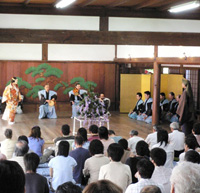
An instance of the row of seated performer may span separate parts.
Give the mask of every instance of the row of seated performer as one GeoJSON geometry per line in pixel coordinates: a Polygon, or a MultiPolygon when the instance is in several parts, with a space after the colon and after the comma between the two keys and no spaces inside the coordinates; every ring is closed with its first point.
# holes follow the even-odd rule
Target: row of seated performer
{"type": "MultiPolygon", "coordinates": [[[[144,92],[145,96],[145,101],[142,100],[142,93],[138,92],[136,96],[137,100],[137,101],[135,108],[127,115],[132,119],[138,120],[140,121],[144,121],[147,123],[152,123],[152,109],[153,99],[151,98],[151,94],[148,90],[144,92]]],[[[161,121],[178,122],[179,118],[176,112],[179,103],[178,103],[181,96],[182,95],[177,95],[176,100],[175,98],[175,94],[172,92],[169,93],[169,101],[166,97],[164,92],[160,93],[160,117],[161,121]]]]}

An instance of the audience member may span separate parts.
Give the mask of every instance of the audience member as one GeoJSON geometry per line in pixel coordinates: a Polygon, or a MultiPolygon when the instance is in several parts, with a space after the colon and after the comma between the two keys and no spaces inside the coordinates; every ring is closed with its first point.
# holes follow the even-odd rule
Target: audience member
{"type": "Polygon", "coordinates": [[[194,163],[200,164],[200,154],[197,152],[193,150],[189,151],[187,151],[185,155],[185,161],[191,162],[194,163]]]}
{"type": "Polygon", "coordinates": [[[29,153],[24,156],[25,171],[26,169],[25,180],[25,187],[26,193],[49,193],[49,188],[47,183],[47,179],[44,177],[36,173],[36,170],[39,164],[40,160],[40,159],[38,155],[34,153],[29,153]]]}
{"type": "Polygon", "coordinates": [[[118,143],[119,140],[123,138],[120,136],[116,136],[115,132],[113,131],[115,130],[108,130],[108,133],[109,137],[115,141],[115,143],[118,143]]]}
{"type": "Polygon", "coordinates": [[[136,152],[136,148],[135,150],[137,144],[139,141],[144,140],[143,138],[139,137],[138,136],[138,131],[134,130],[132,130],[131,132],[130,130],[129,136],[130,134],[130,138],[128,140],[128,146],[133,154],[137,153],[136,152]]]}
{"type": "Polygon", "coordinates": [[[200,182],[199,184],[200,178],[200,165],[189,162],[183,162],[179,164],[173,169],[172,174],[170,179],[171,183],[171,193],[200,193],[200,182]]]}
{"type": "Polygon", "coordinates": [[[23,135],[22,135],[18,137],[17,141],[26,141],[28,145],[28,142],[29,144],[28,137],[24,135],[23,135]]]}
{"type": "Polygon", "coordinates": [[[142,189],[140,192],[141,193],[161,193],[161,192],[160,188],[154,185],[148,185],[150,186],[146,186],[143,188],[142,189]]]}
{"type": "Polygon", "coordinates": [[[197,141],[200,147],[200,123],[195,123],[193,126],[193,128],[192,132],[194,136],[195,136],[197,141]]]}
{"type": "Polygon", "coordinates": [[[82,193],[82,189],[78,186],[74,184],[71,182],[67,182],[59,186],[58,187],[56,191],[56,193],[82,193]]]}
{"type": "Polygon", "coordinates": [[[109,145],[113,143],[115,143],[115,141],[113,139],[109,138],[108,133],[108,129],[106,127],[102,126],[100,128],[99,126],[98,133],[99,133],[99,137],[102,143],[103,143],[104,149],[104,155],[107,155],[107,150],[109,145]]]}
{"type": "Polygon", "coordinates": [[[91,125],[89,128],[89,134],[92,136],[88,138],[88,142],[89,140],[90,142],[95,139],[98,139],[99,140],[98,130],[98,126],[96,125],[91,125]]]}
{"type": "Polygon", "coordinates": [[[177,109],[179,105],[179,100],[180,102],[181,95],[177,95],[176,98],[177,103],[175,104],[172,117],[171,116],[170,122],[178,122],[179,124],[179,116],[180,115],[176,114],[177,109]]]}
{"type": "Polygon", "coordinates": [[[92,183],[87,186],[86,187],[83,191],[83,193],[123,193],[123,190],[118,186],[112,182],[108,180],[100,180],[96,182],[94,182],[92,183]]]}
{"type": "Polygon", "coordinates": [[[122,147],[118,144],[114,143],[108,146],[108,155],[111,160],[112,161],[108,164],[101,167],[99,175],[99,180],[106,179],[111,181],[116,184],[123,189],[124,192],[128,186],[132,181],[130,167],[126,165],[121,163],[121,161],[120,161],[123,155],[124,151],[122,147]]]}
{"type": "Polygon", "coordinates": [[[126,163],[126,161],[132,154],[133,153],[129,150],[128,145],[128,141],[127,140],[123,138],[124,139],[120,139],[118,142],[119,146],[120,144],[121,146],[124,150],[124,153],[121,159],[122,164],[123,163],[126,163]]]}
{"type": "Polygon", "coordinates": [[[104,148],[102,142],[99,140],[95,139],[90,142],[89,150],[92,157],[87,159],[85,162],[83,171],[83,175],[86,176],[90,176],[89,181],[88,179],[88,184],[94,182],[98,180],[99,174],[99,173],[101,166],[108,164],[110,161],[108,157],[104,156],[104,148]]]}
{"type": "Polygon", "coordinates": [[[4,154],[0,153],[0,161],[3,160],[7,160],[7,158],[4,154]]]}
{"type": "Polygon", "coordinates": [[[80,185],[82,181],[83,173],[83,171],[82,173],[84,166],[85,162],[89,157],[90,159],[90,154],[88,150],[84,148],[83,147],[84,140],[82,136],[76,136],[75,139],[75,145],[76,149],[70,152],[69,155],[72,157],[76,160],[77,164],[73,171],[73,177],[76,182],[76,183],[80,185]]]}
{"type": "Polygon", "coordinates": [[[168,111],[165,117],[166,120],[171,121],[169,120],[173,117],[172,116],[176,114],[177,106],[176,108],[177,104],[177,99],[176,101],[174,92],[170,92],[168,96],[169,97],[168,110],[168,111]]]}
{"type": "Polygon", "coordinates": [[[166,115],[168,111],[168,105],[169,103],[168,99],[166,99],[165,93],[161,92],[160,95],[160,112],[161,118],[160,116],[161,120],[165,121],[164,120],[166,115]]]}
{"type": "Polygon", "coordinates": [[[73,171],[75,167],[76,165],[77,167],[77,163],[76,161],[73,157],[69,156],[69,142],[67,141],[61,141],[58,146],[58,155],[52,159],[50,161],[48,165],[50,169],[50,175],[52,178],[52,187],[55,191],[56,190],[58,186],[68,181],[75,182],[73,178],[73,171]]]}
{"type": "Polygon", "coordinates": [[[153,146],[152,149],[156,147],[157,147],[161,148],[165,150],[167,154],[167,158],[166,162],[164,166],[168,168],[173,168],[174,152],[174,147],[170,144],[168,142],[168,132],[165,130],[162,129],[157,132],[157,139],[158,143],[153,146]]]}
{"type": "Polygon", "coordinates": [[[136,146],[136,155],[133,157],[128,158],[126,162],[126,164],[130,166],[131,171],[132,175],[132,183],[134,183],[138,182],[138,180],[135,176],[135,175],[137,171],[136,164],[137,166],[138,161],[144,158],[149,159],[150,155],[150,153],[148,145],[145,141],[139,141],[136,146]]]}
{"type": "Polygon", "coordinates": [[[22,169],[18,163],[14,161],[13,161],[4,160],[0,161],[0,182],[0,192],[5,193],[24,193],[25,191],[25,177],[24,173],[22,169]]]}
{"type": "Polygon", "coordinates": [[[150,155],[153,165],[154,163],[155,168],[152,176],[151,179],[158,184],[161,184],[163,187],[165,193],[170,193],[171,186],[170,182],[170,178],[172,171],[172,169],[164,167],[164,165],[166,161],[167,156],[166,151],[160,148],[155,148],[151,150],[150,155]]]}
{"type": "Polygon", "coordinates": [[[1,153],[5,155],[7,158],[8,159],[12,158],[16,142],[16,141],[12,139],[12,130],[10,129],[6,129],[4,133],[4,134],[6,138],[5,140],[1,142],[1,153]]]}

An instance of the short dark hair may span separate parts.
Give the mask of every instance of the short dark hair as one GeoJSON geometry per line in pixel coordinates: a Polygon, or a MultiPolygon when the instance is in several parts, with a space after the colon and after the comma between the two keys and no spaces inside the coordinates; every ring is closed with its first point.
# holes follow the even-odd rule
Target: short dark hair
{"type": "Polygon", "coordinates": [[[168,143],[168,132],[166,130],[162,129],[161,129],[157,131],[157,141],[159,144],[159,141],[161,146],[164,142],[165,143],[165,147],[168,143]]]}
{"type": "Polygon", "coordinates": [[[111,135],[116,135],[114,131],[115,130],[108,130],[108,134],[111,135]]]}
{"type": "Polygon", "coordinates": [[[185,144],[187,145],[189,149],[193,149],[194,150],[198,147],[198,143],[195,136],[191,135],[187,135],[189,136],[186,136],[185,140],[185,144]]]}
{"type": "Polygon", "coordinates": [[[12,77],[11,82],[12,83],[16,81],[17,77],[12,77]]]}
{"type": "Polygon", "coordinates": [[[118,162],[120,161],[124,153],[124,151],[122,147],[118,144],[117,143],[114,143],[110,144],[107,150],[108,154],[108,157],[111,157],[112,160],[118,162]]]}
{"type": "Polygon", "coordinates": [[[90,143],[89,148],[90,153],[92,156],[96,154],[103,154],[104,150],[104,147],[101,141],[96,139],[94,141],[93,139],[90,143]]]}
{"type": "Polygon", "coordinates": [[[174,92],[170,92],[169,94],[174,97],[175,96],[174,92]]]}
{"type": "Polygon", "coordinates": [[[83,128],[79,128],[77,132],[77,136],[82,136],[85,143],[86,142],[88,141],[87,136],[87,130],[86,129],[82,127],[83,128]]]}
{"type": "Polygon", "coordinates": [[[137,94],[135,94],[142,98],[142,93],[141,92],[137,92],[137,94]]]}
{"type": "Polygon", "coordinates": [[[160,95],[164,97],[165,97],[165,93],[163,92],[161,92],[160,95]]]}
{"type": "Polygon", "coordinates": [[[70,126],[68,124],[64,124],[64,126],[63,124],[61,130],[63,135],[69,135],[70,131],[70,126]]]}
{"type": "Polygon", "coordinates": [[[200,123],[195,123],[193,126],[193,130],[196,135],[200,135],[200,123]]]}
{"type": "Polygon", "coordinates": [[[69,153],[69,148],[70,146],[68,141],[61,141],[58,146],[58,155],[62,156],[67,157],[69,153]]]}
{"type": "Polygon", "coordinates": [[[84,141],[82,136],[76,136],[74,140],[77,145],[83,145],[84,141]]]}
{"type": "Polygon", "coordinates": [[[23,135],[22,135],[20,136],[19,136],[17,141],[26,141],[28,145],[29,142],[27,136],[23,135]]]}
{"type": "Polygon", "coordinates": [[[94,134],[98,134],[98,126],[96,125],[92,125],[89,127],[89,131],[94,134]]]}
{"type": "Polygon", "coordinates": [[[36,172],[36,170],[40,162],[40,160],[39,156],[35,153],[31,152],[33,153],[27,153],[24,157],[24,162],[26,171],[31,171],[36,172]]]}
{"type": "Polygon", "coordinates": [[[79,83],[78,81],[75,85],[76,86],[81,84],[79,83]]]}
{"type": "Polygon", "coordinates": [[[68,182],[64,183],[58,186],[56,192],[57,193],[82,193],[82,189],[78,186],[74,184],[71,182],[68,182]]]}
{"type": "Polygon", "coordinates": [[[119,146],[120,144],[124,150],[127,150],[128,148],[128,141],[127,140],[123,138],[124,139],[120,139],[118,142],[119,146]]]}
{"type": "Polygon", "coordinates": [[[146,179],[150,179],[152,176],[154,170],[154,166],[152,162],[147,159],[144,158],[138,161],[136,166],[137,170],[142,178],[146,179]]]}
{"type": "Polygon", "coordinates": [[[157,166],[163,166],[165,163],[167,158],[167,154],[166,154],[165,150],[164,150],[161,148],[153,148],[150,153],[150,156],[153,161],[154,161],[157,166]]]}
{"type": "Polygon", "coordinates": [[[109,136],[108,138],[108,130],[105,126],[101,126],[101,128],[100,126],[98,130],[99,136],[100,139],[104,139],[108,140],[109,136]]]}
{"type": "Polygon", "coordinates": [[[43,139],[41,137],[41,130],[39,126],[34,126],[33,128],[32,126],[31,132],[29,136],[30,137],[43,139]]]}
{"type": "Polygon", "coordinates": [[[24,156],[29,150],[28,143],[27,145],[26,141],[19,141],[16,143],[15,150],[15,156],[24,156]]]}
{"type": "Polygon", "coordinates": [[[143,187],[141,191],[139,192],[142,193],[161,193],[161,191],[159,187],[154,185],[149,185],[144,187],[143,187]]]}
{"type": "Polygon", "coordinates": [[[186,161],[199,164],[200,162],[200,157],[199,153],[194,150],[189,150],[191,151],[187,151],[185,155],[185,161],[186,161]]]}
{"type": "Polygon", "coordinates": [[[136,151],[137,155],[141,156],[145,156],[149,157],[150,153],[149,149],[149,145],[144,141],[143,140],[139,141],[136,145],[136,151]]]}
{"type": "Polygon", "coordinates": [[[151,92],[150,91],[146,91],[143,93],[149,96],[151,96],[151,92]]]}
{"type": "Polygon", "coordinates": [[[0,180],[1,178],[0,188],[1,192],[6,193],[24,193],[25,183],[25,176],[24,172],[21,167],[17,162],[13,161],[6,160],[2,160],[1,162],[0,160],[0,180]]]}
{"type": "Polygon", "coordinates": [[[4,133],[4,134],[6,138],[11,139],[12,137],[12,130],[10,129],[6,129],[4,133]]]}

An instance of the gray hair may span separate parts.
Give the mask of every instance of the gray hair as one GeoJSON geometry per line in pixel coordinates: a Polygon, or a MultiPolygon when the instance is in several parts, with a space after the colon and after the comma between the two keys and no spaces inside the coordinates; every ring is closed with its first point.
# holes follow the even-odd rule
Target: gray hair
{"type": "Polygon", "coordinates": [[[146,186],[143,188],[142,189],[140,192],[141,193],[161,193],[161,191],[159,187],[154,185],[150,185],[146,186]]]}
{"type": "Polygon", "coordinates": [[[175,122],[173,122],[170,124],[170,128],[175,129],[173,130],[178,130],[179,128],[179,123],[175,122]]]}
{"type": "Polygon", "coordinates": [[[132,136],[137,135],[138,135],[138,131],[134,130],[131,130],[129,134],[132,136]]]}
{"type": "Polygon", "coordinates": [[[16,143],[15,150],[15,156],[24,156],[29,150],[29,148],[27,142],[22,140],[23,141],[19,141],[16,143]]]}

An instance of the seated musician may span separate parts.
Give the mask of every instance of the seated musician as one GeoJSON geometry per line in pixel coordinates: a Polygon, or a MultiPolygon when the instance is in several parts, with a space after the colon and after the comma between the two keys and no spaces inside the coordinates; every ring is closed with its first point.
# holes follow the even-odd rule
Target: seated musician
{"type": "Polygon", "coordinates": [[[57,98],[57,93],[54,91],[49,90],[49,86],[48,84],[44,86],[45,90],[42,90],[38,92],[39,100],[40,100],[39,115],[39,119],[45,118],[54,119],[52,118],[57,118],[55,107],[55,102],[57,98]]]}
{"type": "Polygon", "coordinates": [[[71,91],[69,92],[70,102],[72,106],[72,116],[71,118],[77,117],[78,115],[80,101],[82,101],[84,97],[84,94],[88,92],[87,91],[82,89],[81,90],[81,86],[80,83],[76,83],[76,84],[75,88],[71,91]]]}
{"type": "Polygon", "coordinates": [[[164,119],[168,111],[168,106],[169,102],[167,98],[166,100],[165,93],[161,92],[160,95],[160,117],[163,122],[164,120],[164,119]]]}
{"type": "Polygon", "coordinates": [[[141,112],[142,111],[144,103],[142,99],[142,93],[138,92],[136,95],[137,101],[135,108],[131,111],[130,112],[128,115],[129,118],[133,119],[137,119],[137,117],[140,111],[141,112]]]}
{"type": "Polygon", "coordinates": [[[103,105],[106,110],[105,114],[106,113],[107,113],[110,106],[110,99],[105,97],[105,96],[102,92],[99,96],[99,100],[103,105]]]}

